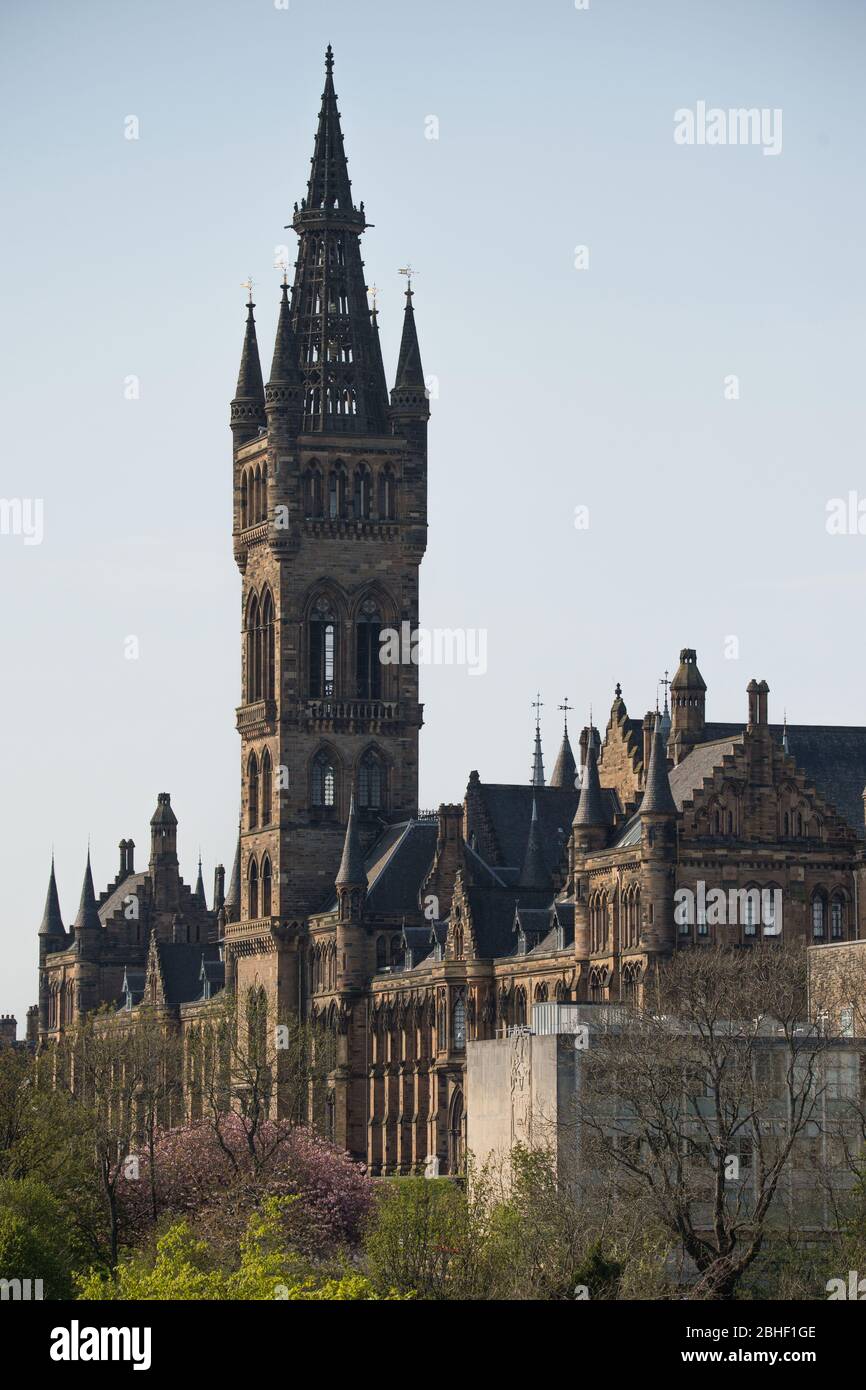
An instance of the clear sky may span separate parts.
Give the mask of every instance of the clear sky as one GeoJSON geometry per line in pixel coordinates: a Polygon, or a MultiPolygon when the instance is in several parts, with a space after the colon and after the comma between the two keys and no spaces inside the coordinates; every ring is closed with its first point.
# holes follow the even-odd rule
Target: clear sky
{"type": "Polygon", "coordinates": [[[864,724],[866,536],[827,534],[827,501],[866,491],[863,449],[864,10],[861,0],[591,0],[586,11],[567,1],[288,0],[148,0],[147,4],[5,0],[0,21],[2,312],[0,498],[43,500],[43,543],[0,534],[3,605],[0,1011],[23,1013],[36,996],[36,940],[53,843],[64,921],[75,917],[89,835],[98,890],[116,873],[119,838],[133,836],[141,865],[158,791],[173,793],[183,874],[193,880],[200,845],[209,895],[215,861],[231,862],[239,792],[239,576],[231,556],[229,408],[241,347],[245,277],[254,276],[262,357],[269,362],[278,298],[274,251],[305,188],[323,79],[323,48],[331,40],[353,188],[375,226],[363,238],[368,277],[377,283],[388,374],[397,360],[403,264],[418,267],[415,304],[425,371],[438,379],[430,430],[430,533],[422,574],[422,624],[488,631],[487,674],[444,666],[423,671],[422,806],[461,798],[471,768],[490,781],[528,780],[534,691],[542,690],[546,768],[555,760],[563,697],[603,727],[617,679],[632,715],[644,714],[682,646],[696,646],[712,719],[745,719],[748,679],[769,680],[771,720],[864,724]],[[706,107],[782,109],[782,148],[675,144],[674,111],[706,107]],[[574,527],[579,506],[589,507],[589,529],[574,527]],[[577,246],[588,247],[588,269],[575,268],[577,246]]]}

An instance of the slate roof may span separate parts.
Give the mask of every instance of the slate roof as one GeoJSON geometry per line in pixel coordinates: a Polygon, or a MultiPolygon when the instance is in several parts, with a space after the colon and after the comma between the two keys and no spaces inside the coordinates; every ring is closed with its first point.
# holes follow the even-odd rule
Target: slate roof
{"type": "MultiPolygon", "coordinates": [[[[368,886],[366,911],[377,915],[390,916],[417,911],[419,890],[433,862],[438,834],[438,821],[419,821],[411,820],[386,827],[365,856],[364,863],[368,886]]],[[[332,895],[326,911],[336,911],[336,898],[332,895]]]]}
{"type": "Polygon", "coordinates": [[[221,964],[218,943],[157,942],[157,947],[165,987],[166,1003],[172,1005],[198,1001],[202,998],[203,990],[201,974],[203,960],[208,966],[221,964]]]}
{"type": "Polygon", "coordinates": [[[124,880],[98,908],[99,921],[103,927],[116,911],[124,907],[124,901],[128,895],[137,895],[149,876],[148,872],[143,872],[128,875],[124,880]]]}
{"type": "Polygon", "coordinates": [[[479,790],[492,825],[501,858],[492,866],[499,875],[504,867],[519,872],[523,863],[529,834],[533,793],[536,797],[540,835],[547,870],[551,875],[559,864],[560,848],[565,845],[578,802],[578,793],[574,787],[534,787],[530,784],[501,784],[479,783],[479,790]]]}

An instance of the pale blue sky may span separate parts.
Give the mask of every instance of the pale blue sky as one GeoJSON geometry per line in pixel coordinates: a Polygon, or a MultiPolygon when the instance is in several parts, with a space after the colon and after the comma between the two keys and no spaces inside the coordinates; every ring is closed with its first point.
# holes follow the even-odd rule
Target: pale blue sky
{"type": "Polygon", "coordinates": [[[0,497],[44,498],[44,544],[0,535],[4,611],[1,1009],[23,1014],[36,995],[35,950],[53,840],[64,920],[76,911],[89,833],[98,887],[116,872],[118,838],[132,835],[143,863],[157,792],[172,791],[184,874],[192,879],[200,844],[209,892],[215,860],[230,862],[238,792],[239,578],[231,556],[229,407],[241,345],[244,277],[254,275],[263,358],[269,360],[278,296],[272,253],[305,186],[329,39],[354,187],[375,226],[363,238],[368,275],[377,281],[388,374],[397,356],[403,263],[418,266],[416,309],[425,369],[440,380],[430,428],[430,538],[422,573],[422,621],[429,626],[487,628],[489,672],[481,679],[448,667],[423,672],[422,804],[461,798],[471,768],[489,780],[527,780],[532,742],[531,697],[541,687],[547,770],[560,736],[556,706],[568,692],[578,728],[591,701],[602,726],[618,679],[631,713],[643,714],[682,645],[697,647],[712,719],[744,717],[748,678],[767,678],[774,720],[866,723],[861,615],[866,578],[866,537],[826,535],[826,500],[866,487],[863,453],[864,8],[851,0],[691,0],[516,3],[375,3],[159,0],[142,5],[7,1],[0,22],[3,220],[0,497]],[[674,145],[673,112],[697,104],[783,108],[783,152],[674,145]],[[140,377],[141,400],[124,400],[124,377],[140,377]],[[725,375],[739,376],[741,399],[724,400],[725,375]],[[590,530],[574,530],[577,505],[590,506],[590,530]],[[573,269],[578,244],[590,246],[589,270],[573,269]],[[140,140],[124,140],[126,116],[139,117],[140,140]],[[137,635],[139,661],[124,660],[124,638],[137,635]],[[739,637],[740,660],[724,659],[726,636],[739,637]],[[440,139],[424,139],[428,115],[439,117],[440,139]]]}

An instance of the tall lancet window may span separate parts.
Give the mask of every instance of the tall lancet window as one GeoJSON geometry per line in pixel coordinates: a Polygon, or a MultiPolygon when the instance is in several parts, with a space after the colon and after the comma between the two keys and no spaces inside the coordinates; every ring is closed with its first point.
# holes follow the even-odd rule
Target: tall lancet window
{"type": "Polygon", "coordinates": [[[312,769],[312,803],[315,808],[332,808],[335,804],[335,772],[333,764],[329,756],[325,750],[321,750],[313,760],[312,769]]]}
{"type": "Polygon", "coordinates": [[[259,770],[255,752],[251,752],[248,762],[248,774],[247,778],[248,792],[248,824],[250,829],[255,829],[259,822],[259,770]]]}
{"type": "Polygon", "coordinates": [[[322,595],[316,600],[309,626],[309,691],[312,698],[329,698],[335,694],[336,645],[336,617],[328,599],[322,595]]]}
{"type": "Polygon", "coordinates": [[[384,808],[386,799],[385,795],[386,783],[385,770],[381,757],[371,748],[364,754],[359,765],[358,782],[358,797],[360,809],[377,810],[384,808]]]}
{"type": "Polygon", "coordinates": [[[386,466],[379,477],[379,493],[378,506],[379,518],[383,520],[394,520],[396,516],[396,495],[395,478],[390,466],[386,466]]]}
{"type": "Polygon", "coordinates": [[[259,882],[258,867],[255,858],[251,858],[248,873],[248,919],[253,920],[258,917],[259,903],[259,882]]]}
{"type": "Polygon", "coordinates": [[[354,485],[354,515],[356,520],[364,520],[369,517],[371,506],[371,481],[369,471],[365,464],[360,464],[355,474],[354,485]]]}
{"type": "Polygon", "coordinates": [[[260,617],[258,598],[254,593],[248,602],[246,618],[246,695],[248,704],[260,699],[261,679],[260,617]]]}
{"type": "Polygon", "coordinates": [[[267,747],[263,752],[261,764],[261,788],[260,807],[261,825],[266,826],[271,823],[272,813],[272,767],[271,756],[267,747]]]}
{"type": "Polygon", "coordinates": [[[382,694],[382,664],[380,658],[380,636],[382,625],[379,609],[375,601],[369,598],[363,602],[356,624],[356,685],[358,697],[366,699],[379,699],[382,694]]]}
{"type": "Polygon", "coordinates": [[[261,617],[261,699],[273,699],[275,691],[275,642],[274,605],[270,590],[266,588],[262,596],[260,613],[261,617]]]}
{"type": "Polygon", "coordinates": [[[332,520],[344,518],[346,513],[346,476],[343,467],[339,465],[331,473],[329,479],[329,491],[328,514],[332,520]]]}
{"type": "Polygon", "coordinates": [[[272,875],[270,859],[267,854],[263,858],[261,883],[262,911],[262,917],[268,917],[271,915],[272,907],[272,875]]]}

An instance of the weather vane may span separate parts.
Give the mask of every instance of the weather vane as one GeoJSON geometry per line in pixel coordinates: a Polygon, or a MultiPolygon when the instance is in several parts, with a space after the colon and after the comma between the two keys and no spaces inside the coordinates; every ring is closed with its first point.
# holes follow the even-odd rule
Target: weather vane
{"type": "Polygon", "coordinates": [[[536,699],[535,701],[531,702],[531,706],[536,712],[536,727],[540,727],[540,710],[543,706],[543,703],[540,698],[540,692],[537,692],[536,699]]]}
{"type": "Polygon", "coordinates": [[[412,281],[412,277],[419,273],[410,265],[400,268],[398,273],[407,277],[409,293],[411,291],[412,281]]]}
{"type": "Polygon", "coordinates": [[[368,293],[372,298],[372,312],[377,313],[377,296],[379,291],[377,285],[374,283],[366,287],[368,293]]]}
{"type": "Polygon", "coordinates": [[[564,713],[564,729],[567,735],[567,714],[574,708],[568,702],[568,697],[566,696],[563,703],[557,708],[564,713]]]}
{"type": "Polygon", "coordinates": [[[247,289],[249,297],[247,302],[252,305],[252,299],[253,281],[250,275],[245,282],[241,282],[241,287],[247,289]]]}

